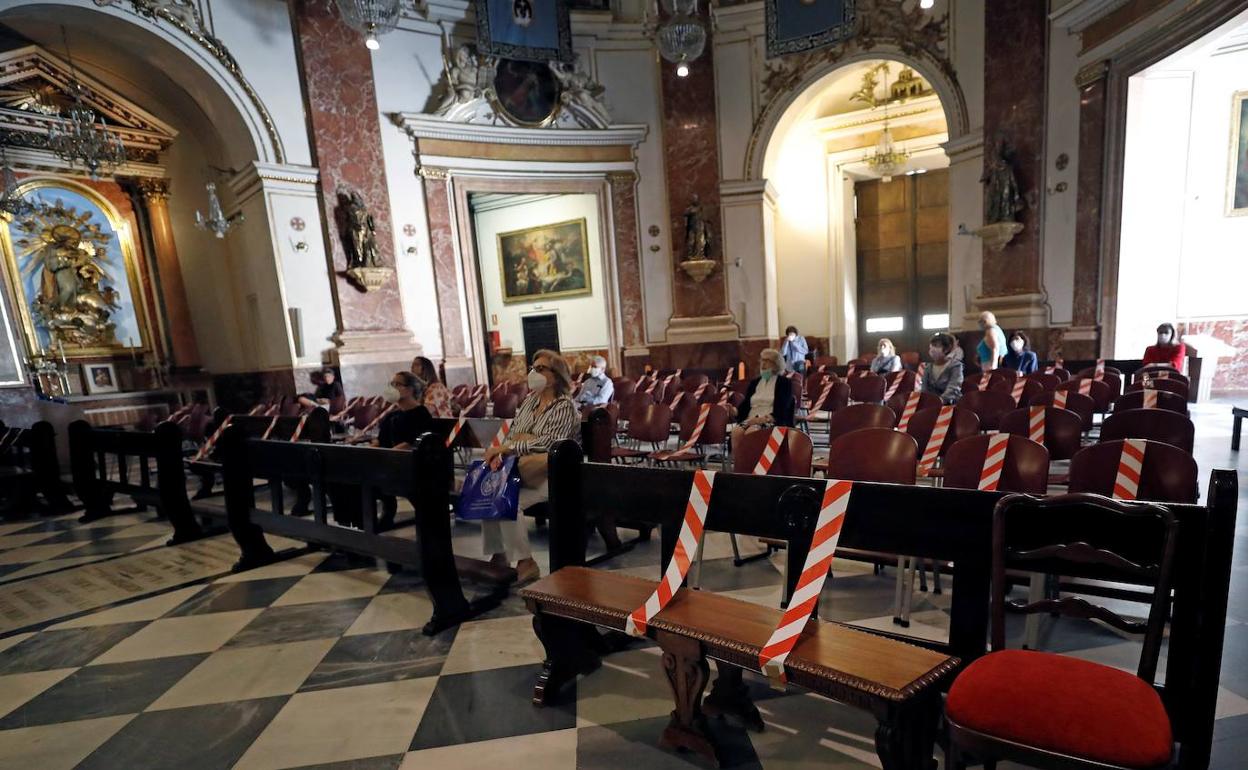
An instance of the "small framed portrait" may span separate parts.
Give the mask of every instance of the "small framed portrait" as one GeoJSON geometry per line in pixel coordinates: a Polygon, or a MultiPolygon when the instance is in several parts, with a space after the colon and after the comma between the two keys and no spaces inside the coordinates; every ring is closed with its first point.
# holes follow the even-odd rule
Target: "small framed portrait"
{"type": "Polygon", "coordinates": [[[1248,91],[1241,91],[1233,94],[1232,105],[1230,160],[1228,185],[1227,214],[1231,216],[1248,216],[1248,91]]]}
{"type": "Polygon", "coordinates": [[[514,122],[522,126],[541,127],[550,123],[555,117],[560,105],[561,86],[547,64],[501,58],[497,63],[494,80],[495,106],[514,122]]]}
{"type": "Polygon", "coordinates": [[[86,394],[114,393],[119,390],[116,372],[113,363],[87,363],[82,365],[82,373],[86,394]]]}

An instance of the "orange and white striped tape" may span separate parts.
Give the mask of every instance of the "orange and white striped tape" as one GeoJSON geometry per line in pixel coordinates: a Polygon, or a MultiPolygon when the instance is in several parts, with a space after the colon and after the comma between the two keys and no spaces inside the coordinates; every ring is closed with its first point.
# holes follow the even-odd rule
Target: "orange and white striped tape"
{"type": "MultiPolygon", "coordinates": [[[[301,416],[295,430],[289,440],[292,443],[299,441],[299,440],[311,414],[310,412],[301,416]]],[[[392,405],[391,408],[386,410],[382,416],[383,416],[396,408],[392,405]]],[[[379,422],[381,418],[379,415],[377,422],[379,422]]]]}
{"type": "Polygon", "coordinates": [[[1158,407],[1158,390],[1156,389],[1146,387],[1142,390],[1143,396],[1142,407],[1148,409],[1154,409],[1158,407]]]}
{"type": "Polygon", "coordinates": [[[854,482],[838,480],[828,480],[825,485],[823,498],[809,552],[788,607],[759,655],[760,670],[774,683],[783,683],[786,679],[784,667],[788,656],[796,645],[815,608],[835,554],[854,482]]]}
{"type": "Polygon", "coordinates": [[[715,477],[715,471],[699,470],[695,473],[681,529],[670,561],[662,579],[652,595],[626,619],[624,632],[637,637],[644,636],[649,622],[666,606],[682,585],[702,537],[715,477]]]}
{"type": "Polygon", "coordinates": [[[728,367],[726,373],[723,383],[725,385],[729,385],[732,381],[734,371],[733,367],[728,367]]]}
{"type": "Polygon", "coordinates": [[[694,393],[694,397],[695,401],[700,401],[700,400],[710,386],[709,380],[707,383],[703,383],[696,389],[694,393]]]}
{"type": "Polygon", "coordinates": [[[657,378],[652,379],[646,388],[645,392],[649,394],[653,394],[658,385],[659,382],[657,378]]]}
{"type": "Polygon", "coordinates": [[[817,399],[812,404],[810,410],[812,414],[816,412],[824,411],[827,400],[830,396],[834,383],[830,381],[823,386],[817,399]]]}
{"type": "Polygon", "coordinates": [[[1045,436],[1046,407],[1042,406],[1034,406],[1030,408],[1029,417],[1029,438],[1033,441],[1043,444],[1045,436]]]}
{"type": "Polygon", "coordinates": [[[682,391],[675,394],[668,406],[670,410],[674,412],[685,396],[687,394],[682,391]]]}
{"type": "Polygon", "coordinates": [[[950,405],[941,407],[931,433],[925,446],[918,468],[918,476],[927,476],[934,466],[949,430],[951,424],[954,407],[950,405]]]}
{"type": "Polygon", "coordinates": [[[905,431],[911,419],[916,412],[921,399],[921,393],[916,391],[908,394],[899,422],[896,429],[903,432],[905,431]]]}
{"type": "Polygon", "coordinates": [[[1104,359],[1097,359],[1094,370],[1094,375],[1093,379],[1100,381],[1104,380],[1105,374],[1105,368],[1106,364],[1104,359]]]}
{"type": "MultiPolygon", "coordinates": [[[[368,433],[378,426],[385,417],[397,408],[395,404],[391,404],[379,414],[359,432],[362,433],[368,433]]],[[[303,420],[292,437],[291,441],[296,441],[303,428],[303,420]]]]}
{"type": "Polygon", "coordinates": [[[496,448],[502,445],[507,438],[510,432],[512,423],[512,419],[503,419],[499,429],[491,441],[490,448],[496,448]]]}
{"type": "Polygon", "coordinates": [[[899,389],[902,383],[905,379],[905,372],[903,371],[898,374],[894,379],[893,383],[889,386],[884,395],[884,401],[887,402],[892,398],[899,389]]]}
{"type": "Polygon", "coordinates": [[[446,447],[451,447],[466,424],[468,418],[461,416],[457,420],[445,442],[446,447]]]}
{"type": "Polygon", "coordinates": [[[275,428],[278,422],[279,417],[273,417],[270,422],[268,426],[262,435],[260,440],[268,440],[271,434],[275,428]]]}
{"type": "Polygon", "coordinates": [[[1145,441],[1138,439],[1125,439],[1123,444],[1114,485],[1112,497],[1116,499],[1127,500],[1137,500],[1141,472],[1145,456],[1146,445],[1145,441]]]}
{"type": "Polygon", "coordinates": [[[1020,377],[1016,382],[1011,392],[1011,396],[1014,400],[1016,405],[1019,403],[1024,392],[1027,381],[1020,377]]]}
{"type": "Polygon", "coordinates": [[[859,365],[855,363],[851,363],[848,365],[846,377],[847,378],[853,377],[859,365]]]}
{"type": "Polygon", "coordinates": [[[233,415],[227,415],[220,426],[204,444],[192,459],[192,462],[199,462],[209,454],[225,430],[232,422],[233,415]]]}
{"type": "Polygon", "coordinates": [[[986,391],[989,385],[991,376],[988,372],[983,372],[980,376],[976,384],[979,391],[986,391]]]}
{"type": "Polygon", "coordinates": [[[710,404],[704,404],[700,407],[698,419],[688,440],[682,445],[674,451],[665,451],[654,454],[654,459],[660,461],[665,461],[676,455],[693,449],[697,444],[703,431],[709,415],[712,405],[710,404]]]}
{"type": "Polygon", "coordinates": [[[1092,388],[1092,380],[1087,378],[1083,378],[1079,381],[1078,392],[1082,395],[1090,396],[1092,388]]]}
{"type": "Polygon", "coordinates": [[[752,473],[754,475],[766,475],[770,472],[787,432],[786,428],[777,426],[772,429],[762,453],[752,473]]]}
{"type": "Polygon", "coordinates": [[[717,405],[727,406],[732,392],[730,389],[724,389],[721,394],[717,405]]]}
{"type": "Polygon", "coordinates": [[[261,404],[252,408],[247,414],[247,416],[255,416],[266,410],[266,405],[261,404]]]}
{"type": "Polygon", "coordinates": [[[1058,408],[1066,408],[1069,392],[1068,390],[1062,389],[1054,392],[1053,405],[1058,408]]]}
{"type": "Polygon", "coordinates": [[[997,491],[1005,462],[1010,434],[1006,433],[996,433],[990,435],[978,485],[978,489],[982,491],[997,491]]]}

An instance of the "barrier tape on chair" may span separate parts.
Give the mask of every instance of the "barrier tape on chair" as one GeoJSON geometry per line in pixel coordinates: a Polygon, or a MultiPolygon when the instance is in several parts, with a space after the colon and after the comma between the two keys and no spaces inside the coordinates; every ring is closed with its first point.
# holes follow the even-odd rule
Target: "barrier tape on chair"
{"type": "Polygon", "coordinates": [[[218,428],[201,447],[194,457],[192,458],[192,462],[199,462],[209,454],[225,430],[232,422],[233,415],[227,415],[220,426],[218,428]]]}
{"type": "Polygon", "coordinates": [[[940,450],[943,445],[951,424],[954,407],[950,405],[941,407],[931,433],[926,444],[919,463],[918,472],[920,476],[928,476],[939,455],[940,450]]]}
{"type": "Polygon", "coordinates": [[[1028,437],[1033,441],[1043,444],[1045,436],[1046,407],[1042,406],[1034,406],[1030,408],[1029,417],[1029,432],[1028,437]]]}
{"type": "Polygon", "coordinates": [[[852,363],[848,365],[846,377],[847,379],[853,377],[855,373],[858,368],[858,364],[852,363]]]}
{"type": "Polygon", "coordinates": [[[467,422],[468,418],[461,416],[457,420],[445,442],[445,447],[451,448],[458,436],[467,422]]]}
{"type": "Polygon", "coordinates": [[[905,431],[911,419],[916,412],[922,395],[920,392],[915,391],[908,394],[899,422],[896,429],[903,432],[905,431]]]}
{"type": "Polygon", "coordinates": [[[925,374],[925,362],[920,362],[916,369],[916,375],[915,390],[919,389],[921,386],[921,382],[925,374]]]}
{"type": "Polygon", "coordinates": [[[699,402],[707,390],[710,386],[709,380],[707,383],[704,383],[697,388],[694,393],[694,399],[699,402]]]}
{"type": "Polygon", "coordinates": [[[830,397],[834,383],[830,381],[823,386],[819,396],[811,405],[810,412],[812,414],[816,412],[824,411],[827,399],[830,397]]]}
{"type": "Polygon", "coordinates": [[[683,391],[676,394],[672,399],[668,406],[670,410],[675,411],[677,407],[681,402],[686,394],[683,391]]]}
{"type": "Polygon", "coordinates": [[[247,413],[247,416],[255,416],[260,413],[266,409],[265,405],[261,404],[254,407],[247,413]]]}
{"type": "Polygon", "coordinates": [[[670,601],[682,585],[702,537],[715,477],[715,471],[699,470],[695,473],[681,529],[670,561],[662,579],[653,594],[626,619],[624,632],[637,637],[644,636],[648,624],[670,601]]]}
{"type": "Polygon", "coordinates": [[[1011,396],[1017,406],[1021,400],[1027,381],[1020,377],[1016,382],[1011,391],[1011,396]]]}
{"type": "Polygon", "coordinates": [[[273,417],[261,437],[262,440],[268,440],[271,434],[275,428],[278,422],[279,417],[273,417]]]}
{"type": "Polygon", "coordinates": [[[982,491],[997,491],[1006,457],[1010,433],[995,433],[990,436],[978,485],[978,489],[982,491]]]}
{"type": "Polygon", "coordinates": [[[467,414],[472,412],[483,399],[485,395],[481,395],[475,397],[460,409],[461,414],[467,414]]]}
{"type": "Polygon", "coordinates": [[[1094,370],[1094,375],[1093,379],[1097,381],[1103,381],[1105,376],[1105,368],[1106,364],[1104,359],[1097,359],[1094,370]]]}
{"type": "Polygon", "coordinates": [[[649,384],[646,388],[645,392],[652,395],[657,387],[659,382],[656,376],[649,384]]]}
{"type": "MultiPolygon", "coordinates": [[[[299,441],[306,424],[312,412],[308,412],[301,416],[294,432],[289,440],[293,443],[299,441]]],[[[378,423],[382,417],[397,408],[393,405],[377,419],[378,423]]]]}
{"type": "Polygon", "coordinates": [[[726,386],[732,383],[734,368],[728,366],[725,377],[722,384],[726,386]]]}
{"type": "MultiPolygon", "coordinates": [[[[379,414],[359,432],[366,434],[373,430],[385,417],[397,408],[395,404],[391,404],[379,414]]],[[[302,430],[303,426],[302,420],[300,424],[292,438],[291,441],[296,441],[302,430]]]]}
{"type": "Polygon", "coordinates": [[[828,480],[825,484],[824,494],[809,552],[788,607],[761,652],[759,657],[760,669],[774,685],[786,682],[785,662],[799,639],[815,608],[835,554],[853,484],[849,481],[828,480]]]}
{"type": "Polygon", "coordinates": [[[982,372],[976,384],[978,390],[982,392],[987,390],[990,380],[990,375],[982,372]]]}
{"type": "Polygon", "coordinates": [[[9,446],[11,441],[15,442],[16,438],[20,431],[18,428],[8,428],[0,439],[0,450],[7,449],[9,446]]]}
{"type": "Polygon", "coordinates": [[[725,389],[721,394],[717,405],[727,406],[732,392],[730,389],[725,389]]]}
{"type": "Polygon", "coordinates": [[[665,461],[676,455],[692,450],[697,445],[706,423],[712,406],[711,404],[703,404],[700,408],[698,418],[694,428],[688,440],[682,445],[675,450],[655,453],[654,459],[660,461],[665,461]]]}
{"type": "Polygon", "coordinates": [[[1148,409],[1154,409],[1158,407],[1158,390],[1156,389],[1146,387],[1142,390],[1143,396],[1143,408],[1148,409]]]}
{"type": "Polygon", "coordinates": [[[773,465],[781,446],[785,439],[787,429],[783,427],[774,427],[771,432],[758,462],[752,472],[753,475],[768,475],[773,465]]]}
{"type": "Polygon", "coordinates": [[[495,448],[500,447],[507,438],[510,432],[512,423],[512,419],[503,419],[499,429],[491,441],[490,448],[495,448]]]}
{"type": "Polygon", "coordinates": [[[906,379],[904,370],[897,376],[884,394],[884,401],[888,402],[896,393],[905,379],[906,379]]]}
{"type": "Polygon", "coordinates": [[[1066,408],[1069,392],[1066,390],[1058,390],[1054,392],[1053,405],[1058,408],[1066,408]]]}
{"type": "Polygon", "coordinates": [[[1112,497],[1116,499],[1127,500],[1133,500],[1137,499],[1140,477],[1145,455],[1146,443],[1139,439],[1125,439],[1123,444],[1114,485],[1112,497]]]}
{"type": "Polygon", "coordinates": [[[1046,374],[1055,374],[1056,370],[1062,368],[1064,363],[1062,359],[1058,358],[1059,359],[1055,359],[1054,363],[1046,368],[1045,371],[1046,374]]]}
{"type": "Polygon", "coordinates": [[[1082,395],[1090,396],[1092,388],[1092,380],[1087,378],[1083,378],[1079,381],[1078,392],[1082,395]]]}

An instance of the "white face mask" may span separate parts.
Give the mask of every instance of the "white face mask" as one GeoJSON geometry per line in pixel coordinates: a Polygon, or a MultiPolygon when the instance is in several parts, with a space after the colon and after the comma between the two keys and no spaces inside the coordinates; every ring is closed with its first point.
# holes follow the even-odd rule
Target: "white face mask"
{"type": "Polygon", "coordinates": [[[1017,339],[1010,342],[1010,346],[1013,351],[1017,353],[1021,353],[1024,346],[1022,341],[1017,339]]]}
{"type": "Polygon", "coordinates": [[[387,385],[383,392],[383,397],[386,402],[393,404],[398,402],[401,396],[398,390],[392,385],[387,385]]]}
{"type": "Polygon", "coordinates": [[[940,348],[936,347],[929,347],[929,356],[934,360],[944,356],[945,354],[944,350],[940,348]]]}
{"type": "Polygon", "coordinates": [[[1171,339],[1169,333],[1159,333],[1157,336],[1157,343],[1164,346],[1170,344],[1171,339]]]}
{"type": "Polygon", "coordinates": [[[788,340],[792,341],[796,339],[797,336],[796,333],[791,333],[787,335],[788,340]]]}
{"type": "Polygon", "coordinates": [[[530,390],[539,392],[545,389],[548,384],[545,375],[535,370],[530,370],[527,376],[527,384],[530,390]]]}
{"type": "Polygon", "coordinates": [[[605,369],[601,367],[594,367],[590,369],[591,376],[597,377],[603,375],[605,371],[605,369]]]}

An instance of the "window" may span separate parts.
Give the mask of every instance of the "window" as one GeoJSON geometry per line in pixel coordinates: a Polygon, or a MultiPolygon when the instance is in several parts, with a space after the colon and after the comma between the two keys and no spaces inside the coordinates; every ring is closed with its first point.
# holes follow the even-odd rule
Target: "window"
{"type": "Polygon", "coordinates": [[[904,321],[902,316],[888,316],[886,317],[867,318],[865,328],[868,333],[876,333],[902,331],[904,327],[904,321]]]}
{"type": "Polygon", "coordinates": [[[934,313],[932,314],[924,314],[922,317],[922,328],[925,330],[942,329],[948,329],[950,317],[948,313],[934,313]]]}

